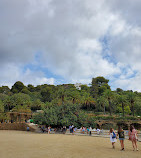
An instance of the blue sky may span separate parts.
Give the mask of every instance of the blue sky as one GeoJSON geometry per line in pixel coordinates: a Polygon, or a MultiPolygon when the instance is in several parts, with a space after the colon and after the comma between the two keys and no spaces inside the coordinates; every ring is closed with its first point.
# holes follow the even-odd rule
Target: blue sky
{"type": "Polygon", "coordinates": [[[30,84],[36,85],[43,84],[52,84],[75,83],[77,82],[85,84],[90,84],[93,77],[102,76],[110,80],[109,84],[113,90],[120,88],[127,90],[141,91],[141,40],[141,19],[139,15],[141,14],[141,0],[128,0],[124,1],[120,0],[61,0],[15,0],[11,1],[7,0],[0,0],[0,18],[2,22],[0,26],[0,86],[7,85],[10,87],[17,81],[22,81],[25,85],[30,84]]]}

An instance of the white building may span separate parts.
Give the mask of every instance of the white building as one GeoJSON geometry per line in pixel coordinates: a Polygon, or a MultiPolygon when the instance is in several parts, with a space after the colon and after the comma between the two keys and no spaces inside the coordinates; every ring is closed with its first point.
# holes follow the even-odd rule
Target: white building
{"type": "Polygon", "coordinates": [[[73,85],[77,88],[75,89],[81,90],[81,85],[83,84],[79,83],[77,83],[73,85]]]}

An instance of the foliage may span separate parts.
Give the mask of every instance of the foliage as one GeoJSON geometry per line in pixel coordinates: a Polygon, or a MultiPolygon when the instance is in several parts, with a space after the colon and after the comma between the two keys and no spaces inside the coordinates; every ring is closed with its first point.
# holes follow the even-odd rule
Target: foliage
{"type": "Polygon", "coordinates": [[[48,107],[45,109],[43,109],[44,113],[40,114],[40,113],[34,116],[34,122],[37,123],[43,124],[52,125],[50,126],[59,125],[61,126],[65,125],[70,126],[68,125],[73,124],[75,125],[77,121],[77,116],[79,115],[77,115],[79,107],[77,105],[73,104],[67,104],[69,105],[64,105],[52,107],[48,107]],[[42,117],[39,117],[40,116],[42,117]]]}
{"type": "Polygon", "coordinates": [[[53,85],[48,85],[46,84],[34,86],[30,84],[26,86],[20,81],[18,81],[13,85],[11,89],[7,86],[0,87],[0,112],[2,112],[1,116],[1,120],[6,118],[6,113],[10,111],[21,112],[31,112],[36,113],[37,110],[43,110],[43,113],[37,113],[34,117],[34,122],[41,124],[45,124],[53,126],[57,126],[68,125],[73,124],[79,127],[84,125],[85,126],[91,126],[95,127],[96,126],[94,122],[96,120],[106,120],[106,119],[110,120],[114,120],[140,119],[141,113],[141,92],[134,92],[130,90],[125,91],[120,88],[118,88],[113,92],[108,84],[109,80],[101,76],[98,77],[93,78],[90,86],[85,85],[81,85],[81,90],[77,90],[73,84],[53,85]]]}
{"type": "Polygon", "coordinates": [[[17,93],[19,94],[15,94],[12,96],[11,97],[10,101],[11,99],[11,105],[15,107],[16,106],[21,106],[19,105],[23,106],[21,105],[27,105],[29,107],[31,104],[31,100],[29,95],[21,93],[17,93]]]}
{"type": "Polygon", "coordinates": [[[96,98],[101,95],[108,89],[110,89],[110,85],[109,87],[108,82],[110,81],[101,76],[94,78],[92,78],[91,88],[90,86],[91,94],[92,96],[96,98]]]}
{"type": "Polygon", "coordinates": [[[28,106],[24,105],[23,106],[21,105],[17,106],[15,106],[12,110],[12,112],[17,112],[24,113],[28,112],[26,113],[31,113],[31,110],[28,106]]]}
{"type": "Polygon", "coordinates": [[[4,105],[2,101],[0,99],[0,113],[4,112],[4,105]]]}
{"type": "Polygon", "coordinates": [[[52,93],[53,95],[52,90],[50,87],[46,87],[41,90],[42,101],[44,102],[48,102],[46,101],[51,102],[52,98],[52,93]]]}
{"type": "Polygon", "coordinates": [[[14,93],[18,93],[22,91],[25,87],[25,86],[22,82],[18,81],[12,86],[11,91],[14,93]]]}

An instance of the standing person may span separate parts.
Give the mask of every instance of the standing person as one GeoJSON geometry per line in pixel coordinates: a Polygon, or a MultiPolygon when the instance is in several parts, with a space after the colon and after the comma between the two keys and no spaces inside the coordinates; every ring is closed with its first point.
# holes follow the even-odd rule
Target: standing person
{"type": "Polygon", "coordinates": [[[90,125],[89,130],[89,135],[91,136],[92,129],[90,125]]]}
{"type": "Polygon", "coordinates": [[[62,131],[64,135],[66,132],[66,126],[63,126],[63,127],[62,131]]]}
{"type": "Polygon", "coordinates": [[[115,142],[117,141],[115,132],[114,132],[113,128],[110,128],[109,135],[110,133],[110,141],[112,142],[112,146],[114,150],[115,148],[115,142]]]}
{"type": "Polygon", "coordinates": [[[82,134],[86,133],[85,132],[85,127],[83,127],[82,130],[82,134]]]}
{"type": "Polygon", "coordinates": [[[124,148],[124,138],[125,140],[124,130],[120,127],[119,126],[117,136],[119,136],[120,143],[121,145],[121,149],[123,152],[124,148]]]}
{"type": "Polygon", "coordinates": [[[87,136],[89,133],[89,128],[87,126],[87,136]]]}
{"type": "Polygon", "coordinates": [[[135,146],[137,151],[138,151],[137,142],[137,132],[134,127],[134,126],[131,125],[130,127],[129,136],[129,140],[131,140],[132,141],[133,151],[135,150],[135,146]]]}
{"type": "Polygon", "coordinates": [[[72,132],[72,126],[70,124],[69,128],[71,134],[72,132]]]}
{"type": "Polygon", "coordinates": [[[74,128],[75,128],[72,124],[72,135],[74,135],[74,128]]]}
{"type": "Polygon", "coordinates": [[[48,134],[50,134],[51,128],[51,126],[49,126],[48,129],[48,134]]]}

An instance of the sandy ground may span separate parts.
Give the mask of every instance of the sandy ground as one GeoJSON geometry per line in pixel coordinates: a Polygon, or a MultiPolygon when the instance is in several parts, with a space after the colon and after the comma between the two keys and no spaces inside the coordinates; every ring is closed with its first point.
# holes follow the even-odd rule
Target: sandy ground
{"type": "Polygon", "coordinates": [[[125,141],[125,151],[120,151],[120,148],[119,139],[116,144],[116,149],[111,149],[111,144],[109,138],[102,138],[86,136],[67,135],[57,134],[41,134],[31,133],[19,131],[0,131],[0,158],[141,158],[141,142],[138,142],[138,145],[139,151],[132,151],[132,146],[130,141],[126,140],[125,141]]]}

